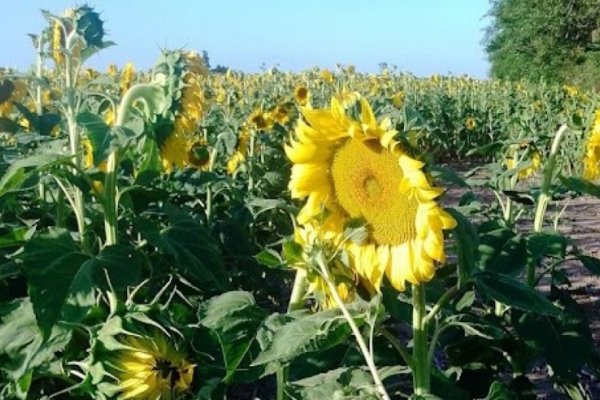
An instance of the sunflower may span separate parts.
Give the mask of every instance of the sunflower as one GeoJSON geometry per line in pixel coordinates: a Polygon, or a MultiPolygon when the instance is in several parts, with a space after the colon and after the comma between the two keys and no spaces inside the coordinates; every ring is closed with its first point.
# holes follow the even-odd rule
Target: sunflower
{"type": "Polygon", "coordinates": [[[583,175],[584,179],[591,181],[596,180],[600,175],[600,109],[595,112],[595,117],[590,134],[586,143],[583,164],[584,164],[583,175]]]}
{"type": "Polygon", "coordinates": [[[330,109],[312,109],[305,107],[301,109],[304,120],[299,120],[291,144],[285,146],[286,154],[293,164],[289,186],[292,198],[307,199],[298,216],[299,223],[304,224],[321,215],[323,228],[340,234],[351,220],[362,220],[368,232],[368,237],[360,243],[352,242],[346,246],[354,261],[354,269],[378,291],[384,273],[396,289],[404,290],[406,280],[415,285],[429,280],[435,275],[435,263],[445,260],[443,230],[454,228],[456,221],[433,200],[444,191],[431,186],[422,168],[424,164],[406,154],[394,139],[395,133],[388,118],[378,124],[370,106],[362,97],[357,101],[360,108],[359,121],[348,117],[339,101],[333,97],[330,109]]]}
{"type": "Polygon", "coordinates": [[[267,131],[271,129],[273,125],[273,120],[270,113],[265,113],[260,109],[256,109],[251,114],[248,119],[248,123],[256,129],[258,130],[267,131]]]}
{"type": "Polygon", "coordinates": [[[133,63],[128,62],[124,68],[121,74],[121,78],[119,84],[121,94],[124,94],[132,85],[135,75],[135,71],[133,63]]]}
{"type": "MultiPolygon", "coordinates": [[[[295,265],[295,268],[304,269],[307,273],[308,287],[307,294],[312,294],[316,302],[317,308],[322,310],[336,308],[338,307],[329,287],[325,280],[320,273],[315,270],[315,266],[311,266],[311,257],[314,251],[323,251],[329,255],[336,253],[336,249],[339,248],[342,242],[342,235],[321,229],[317,222],[314,220],[304,226],[296,228],[294,234],[294,241],[303,248],[302,260],[295,265]]],[[[334,256],[328,267],[334,285],[341,300],[345,303],[350,303],[356,298],[356,273],[341,262],[340,258],[334,256]]]]}
{"type": "Polygon", "coordinates": [[[285,105],[280,104],[276,106],[269,113],[274,121],[283,126],[289,122],[289,111],[285,105]]]}
{"type": "Polygon", "coordinates": [[[230,158],[227,163],[227,170],[229,174],[233,175],[238,168],[240,164],[244,162],[249,149],[249,144],[251,137],[251,133],[246,128],[242,128],[238,136],[237,148],[233,154],[230,158]]]}
{"type": "Polygon", "coordinates": [[[52,51],[52,57],[55,62],[57,66],[63,66],[65,59],[63,53],[63,48],[65,44],[63,29],[61,25],[56,21],[52,21],[52,41],[51,45],[52,51]]]}
{"type": "Polygon", "coordinates": [[[205,139],[200,139],[192,145],[189,151],[188,157],[190,164],[201,170],[209,170],[211,162],[211,153],[207,143],[205,139]]]}
{"type": "MultiPolygon", "coordinates": [[[[531,159],[531,163],[529,166],[519,169],[518,174],[518,179],[523,180],[527,179],[532,176],[537,172],[541,165],[541,155],[538,150],[533,150],[530,155],[531,159]]],[[[506,165],[509,170],[514,168],[517,166],[516,161],[517,156],[516,151],[513,146],[513,150],[509,151],[509,155],[506,160],[506,165]]]]}
{"type": "Polygon", "coordinates": [[[320,77],[324,82],[328,83],[332,83],[334,79],[334,77],[332,73],[327,69],[323,69],[320,73],[320,77]]]}
{"type": "Polygon", "coordinates": [[[109,64],[107,67],[107,75],[108,75],[113,78],[117,78],[116,77],[118,74],[118,70],[115,64],[109,64]]]}
{"type": "Polygon", "coordinates": [[[27,86],[25,82],[21,80],[7,80],[1,81],[0,79],[0,117],[8,117],[13,110],[14,104],[22,102],[25,98],[27,94],[27,86]]]}
{"type": "Polygon", "coordinates": [[[467,130],[471,131],[475,129],[477,125],[476,122],[475,118],[471,116],[468,116],[465,122],[465,126],[467,130]]]}
{"type": "Polygon", "coordinates": [[[197,125],[203,114],[204,106],[204,96],[201,86],[201,80],[207,73],[199,54],[192,52],[181,53],[178,63],[177,68],[181,70],[181,84],[180,97],[174,101],[172,110],[174,117],[170,130],[160,145],[163,168],[169,172],[175,164],[179,169],[189,165],[194,165],[193,161],[189,158],[191,149],[199,141],[196,133],[197,125]]]}
{"type": "Polygon", "coordinates": [[[398,108],[402,108],[404,104],[405,100],[405,95],[404,91],[400,90],[391,97],[392,102],[394,106],[398,108]]]}
{"type": "Polygon", "coordinates": [[[310,93],[308,89],[304,86],[299,86],[295,88],[294,92],[294,96],[296,100],[301,106],[305,106],[309,104],[310,102],[310,93]]]}
{"type": "Polygon", "coordinates": [[[109,365],[110,372],[118,379],[118,395],[117,399],[122,400],[128,399],[141,400],[169,400],[178,398],[183,393],[189,389],[193,379],[194,365],[188,362],[182,354],[173,348],[162,333],[156,333],[147,337],[129,335],[119,339],[124,348],[115,352],[109,365]]]}

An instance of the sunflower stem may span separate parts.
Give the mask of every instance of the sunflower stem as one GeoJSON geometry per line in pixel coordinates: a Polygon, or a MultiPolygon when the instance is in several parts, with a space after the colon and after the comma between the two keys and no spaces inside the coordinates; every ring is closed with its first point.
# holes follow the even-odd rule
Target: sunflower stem
{"type": "Polygon", "coordinates": [[[299,310],[303,308],[305,304],[304,297],[306,293],[308,287],[308,283],[306,277],[306,271],[303,269],[297,269],[294,282],[287,311],[289,313],[293,311],[299,310]]]}
{"type": "Polygon", "coordinates": [[[350,313],[338,293],[336,288],[333,283],[326,263],[322,257],[317,257],[317,262],[322,276],[325,281],[334,300],[350,327],[362,353],[377,389],[380,395],[383,400],[391,400],[384,386],[380,377],[372,355],[369,350],[363,336],[350,313]]]}
{"type": "MultiPolygon", "coordinates": [[[[567,125],[563,124],[555,134],[548,159],[544,169],[543,179],[539,195],[538,195],[533,227],[533,232],[541,232],[543,225],[546,209],[550,199],[550,189],[556,166],[558,149],[563,138],[568,129],[567,125]]],[[[536,281],[535,274],[535,269],[536,265],[533,263],[528,263],[527,267],[526,276],[527,284],[530,286],[534,286],[536,281]]]]}
{"type": "Polygon", "coordinates": [[[252,130],[250,139],[249,152],[248,175],[248,191],[250,192],[253,190],[254,186],[253,169],[255,150],[255,134],[254,130],[252,130]]]}
{"type": "Polygon", "coordinates": [[[283,367],[278,368],[276,372],[277,389],[276,395],[276,399],[279,400],[284,400],[286,399],[285,390],[286,380],[287,382],[288,371],[287,367],[283,367]]]}
{"type": "Polygon", "coordinates": [[[425,395],[430,393],[430,364],[428,352],[426,316],[426,299],[425,288],[423,284],[412,285],[413,315],[413,359],[414,363],[413,374],[413,379],[414,393],[418,395],[425,395]]]}
{"type": "MultiPolygon", "coordinates": [[[[75,83],[76,79],[75,72],[77,69],[73,62],[73,58],[70,51],[65,51],[65,89],[67,101],[66,114],[67,123],[69,138],[70,154],[76,167],[81,166],[80,143],[80,138],[76,121],[77,109],[77,102],[75,96],[75,83]]],[[[81,243],[85,246],[86,242],[85,209],[84,205],[83,194],[79,188],[73,186],[74,209],[81,243]]],[[[74,172],[77,173],[76,169],[74,172]]]]}

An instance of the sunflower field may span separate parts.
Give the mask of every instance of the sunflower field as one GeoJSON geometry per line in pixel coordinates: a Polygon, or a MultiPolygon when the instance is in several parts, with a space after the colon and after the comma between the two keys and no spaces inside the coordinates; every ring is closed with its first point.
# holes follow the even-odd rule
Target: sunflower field
{"type": "Polygon", "coordinates": [[[163,50],[151,71],[138,71],[133,63],[97,71],[86,67],[88,59],[110,45],[100,15],[86,5],[55,14],[43,11],[44,30],[32,37],[37,69],[27,72],[0,69],[0,399],[515,399],[556,398],[589,399],[599,395],[600,358],[588,315],[569,290],[573,264],[600,275],[600,262],[592,246],[580,245],[570,236],[565,212],[582,197],[600,205],[600,110],[596,94],[570,86],[438,76],[419,78],[387,68],[376,74],[358,73],[351,65],[293,73],[272,69],[256,74],[211,72],[196,51],[163,50]]]}

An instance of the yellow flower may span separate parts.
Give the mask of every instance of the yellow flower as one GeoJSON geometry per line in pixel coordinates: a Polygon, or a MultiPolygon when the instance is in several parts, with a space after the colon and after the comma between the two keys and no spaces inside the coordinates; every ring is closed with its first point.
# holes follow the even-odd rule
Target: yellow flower
{"type": "Polygon", "coordinates": [[[320,72],[320,76],[323,81],[328,83],[332,83],[334,79],[333,75],[328,69],[324,69],[320,72]]]}
{"type": "Polygon", "coordinates": [[[468,116],[465,122],[465,126],[467,130],[473,130],[475,129],[477,125],[475,120],[476,119],[471,116],[468,116]]]}
{"type": "Polygon", "coordinates": [[[595,117],[592,128],[586,143],[585,147],[583,175],[584,179],[591,181],[598,179],[600,176],[600,109],[595,111],[595,117]]]}
{"type": "Polygon", "coordinates": [[[131,399],[136,400],[173,400],[178,398],[189,389],[193,379],[194,365],[188,362],[181,353],[174,349],[163,334],[157,333],[149,337],[127,336],[119,341],[125,346],[124,350],[118,350],[111,365],[111,372],[118,380],[119,400],[131,399]]]}
{"type": "MultiPolygon", "coordinates": [[[[520,168],[518,172],[518,179],[523,180],[527,179],[532,176],[537,172],[540,167],[541,163],[541,154],[537,150],[531,152],[531,163],[529,166],[520,168]]],[[[509,152],[509,156],[507,157],[506,162],[507,169],[512,169],[516,167],[516,161],[517,156],[515,146],[509,152]]]]}
{"type": "Polygon", "coordinates": [[[261,109],[257,109],[249,116],[248,121],[252,126],[258,130],[268,131],[272,128],[273,124],[273,120],[269,114],[265,113],[261,109]]]}
{"type": "Polygon", "coordinates": [[[304,86],[297,86],[294,92],[294,96],[297,102],[302,106],[306,106],[310,101],[310,94],[308,89],[304,86]]]}
{"type": "Polygon", "coordinates": [[[188,165],[193,165],[189,157],[191,148],[199,140],[195,134],[199,120],[201,119],[204,109],[204,95],[200,85],[202,77],[208,74],[198,53],[188,52],[182,54],[185,64],[185,70],[182,81],[184,85],[181,96],[176,105],[175,118],[172,130],[164,141],[161,146],[161,154],[163,166],[166,171],[170,171],[173,165],[182,168],[188,165]]]}
{"type": "Polygon", "coordinates": [[[238,138],[237,149],[228,161],[227,164],[227,170],[229,174],[233,175],[238,168],[239,164],[243,163],[246,159],[246,154],[248,153],[249,143],[251,138],[251,134],[246,128],[242,128],[239,134],[238,138]]]}
{"type": "Polygon", "coordinates": [[[579,93],[579,89],[575,86],[565,85],[564,84],[563,89],[568,96],[571,97],[576,97],[579,93]]]}
{"type": "Polygon", "coordinates": [[[286,125],[289,120],[289,111],[286,106],[282,105],[277,105],[271,110],[269,114],[271,115],[272,119],[281,125],[286,125]]]}
{"type": "Polygon", "coordinates": [[[107,68],[107,74],[111,77],[115,78],[117,76],[118,72],[118,70],[115,64],[109,64],[107,68]]]}
{"type": "MultiPolygon", "coordinates": [[[[296,228],[294,234],[294,241],[303,248],[303,260],[295,265],[296,268],[304,269],[307,273],[308,287],[307,293],[313,295],[316,301],[318,310],[337,308],[337,304],[328,285],[323,277],[315,271],[311,271],[309,264],[311,254],[315,248],[321,247],[322,248],[329,247],[332,253],[342,242],[342,235],[329,231],[323,230],[314,220],[304,226],[296,228]]],[[[356,298],[356,281],[355,277],[356,273],[342,264],[337,256],[328,265],[330,276],[341,300],[345,303],[350,303],[356,298]]]]}
{"type": "Polygon", "coordinates": [[[349,119],[339,101],[333,97],[330,109],[301,109],[304,120],[299,121],[295,131],[295,136],[285,148],[287,156],[293,163],[289,187],[292,197],[307,199],[298,216],[298,223],[306,224],[316,217],[321,217],[323,229],[340,234],[350,220],[361,219],[368,230],[368,237],[360,243],[349,241],[346,248],[354,260],[354,269],[378,291],[384,273],[396,289],[404,290],[406,280],[415,285],[429,280],[435,275],[435,263],[445,261],[443,230],[454,228],[456,221],[433,200],[444,191],[431,186],[422,168],[423,163],[408,156],[393,138],[396,132],[391,129],[391,121],[387,118],[378,124],[369,103],[360,97],[360,121],[349,119]]]}
{"type": "Polygon", "coordinates": [[[133,82],[133,80],[135,76],[135,71],[133,63],[129,62],[128,62],[124,68],[121,74],[121,79],[119,85],[121,93],[125,93],[131,86],[133,82]]]}
{"type": "MultiPolygon", "coordinates": [[[[96,164],[94,163],[93,148],[92,144],[90,140],[86,138],[81,141],[84,152],[83,164],[86,169],[92,169],[96,164]]],[[[101,193],[104,187],[103,182],[96,179],[93,183],[92,189],[97,193],[101,193]]],[[[107,172],[107,161],[103,160],[97,165],[99,170],[102,172],[107,172]]]]}
{"type": "Polygon", "coordinates": [[[62,47],[63,49],[65,42],[63,30],[61,26],[58,22],[54,21],[52,23],[52,41],[51,45],[52,49],[52,57],[55,62],[58,66],[63,66],[65,58],[64,57],[62,47]]]}
{"type": "Polygon", "coordinates": [[[392,96],[392,102],[395,107],[399,108],[403,107],[405,99],[405,93],[402,91],[400,91],[398,92],[392,96]]]}

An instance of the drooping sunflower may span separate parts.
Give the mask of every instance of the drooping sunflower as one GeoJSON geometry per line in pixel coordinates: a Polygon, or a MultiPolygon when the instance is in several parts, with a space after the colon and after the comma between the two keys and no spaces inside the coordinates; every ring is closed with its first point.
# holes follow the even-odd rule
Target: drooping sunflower
{"type": "Polygon", "coordinates": [[[583,163],[583,175],[584,179],[591,181],[598,179],[600,176],[600,110],[596,110],[595,116],[591,131],[585,145],[585,151],[583,163]]]}
{"type": "Polygon", "coordinates": [[[298,216],[299,224],[306,224],[316,217],[322,218],[323,229],[341,233],[348,222],[358,219],[363,220],[369,236],[360,243],[350,241],[346,248],[353,257],[355,270],[376,289],[380,287],[384,273],[396,289],[404,290],[406,281],[416,284],[430,280],[435,275],[435,264],[445,260],[443,230],[454,228],[456,221],[434,201],[444,190],[431,186],[422,168],[424,164],[406,154],[394,139],[395,133],[388,118],[378,123],[368,102],[361,97],[358,101],[360,112],[358,120],[349,117],[338,100],[333,98],[329,109],[301,108],[303,119],[299,121],[290,144],[285,146],[286,154],[293,164],[289,186],[292,198],[307,199],[298,216]]]}
{"type": "Polygon", "coordinates": [[[116,351],[108,365],[110,372],[118,380],[116,391],[118,395],[117,399],[122,400],[130,399],[137,400],[175,400],[191,386],[195,366],[185,359],[184,355],[173,347],[162,333],[157,332],[150,336],[144,337],[129,335],[120,339],[124,349],[116,351]]]}
{"type": "Polygon", "coordinates": [[[173,97],[172,105],[169,110],[170,118],[163,118],[159,126],[158,139],[163,167],[166,171],[170,171],[174,165],[180,168],[195,165],[190,158],[192,147],[198,142],[199,138],[196,132],[199,121],[203,116],[205,98],[201,86],[201,80],[207,75],[207,71],[200,56],[194,52],[171,52],[164,55],[162,60],[155,70],[155,79],[172,86],[167,87],[168,95],[173,97]],[[171,77],[166,79],[167,73],[171,77]]]}

